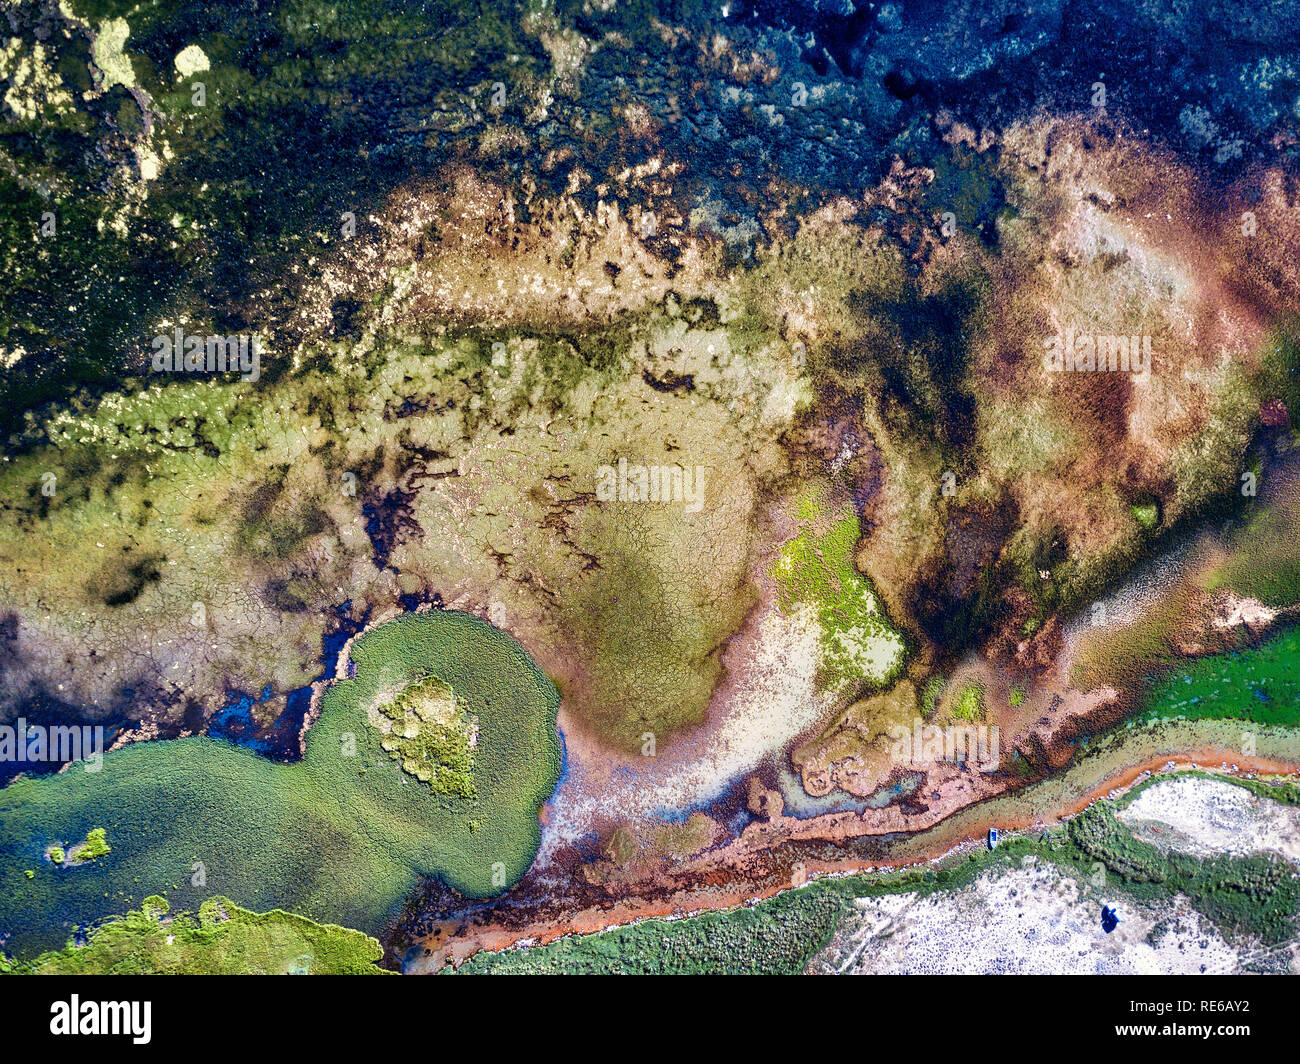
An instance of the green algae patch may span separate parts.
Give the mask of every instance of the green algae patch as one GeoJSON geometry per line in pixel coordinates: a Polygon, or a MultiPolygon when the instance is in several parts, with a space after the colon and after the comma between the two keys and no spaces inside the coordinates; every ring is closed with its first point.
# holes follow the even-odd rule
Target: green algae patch
{"type": "Polygon", "coordinates": [[[1158,502],[1148,501],[1132,505],[1130,509],[1136,521],[1144,530],[1151,531],[1155,530],[1160,525],[1160,514],[1158,502]]]}
{"type": "Polygon", "coordinates": [[[820,678],[828,687],[837,688],[866,684],[877,689],[887,687],[902,669],[907,649],[903,636],[890,625],[883,606],[869,580],[856,569],[852,558],[861,533],[859,519],[850,511],[844,516],[834,517],[815,491],[809,491],[794,505],[794,514],[804,528],[781,548],[772,571],[778,587],[778,607],[786,614],[803,607],[811,607],[819,627],[821,652],[820,678]]]}
{"type": "Polygon", "coordinates": [[[952,716],[957,719],[975,722],[984,720],[985,714],[984,686],[973,682],[966,687],[952,708],[952,716]]]}
{"type": "Polygon", "coordinates": [[[392,700],[382,702],[368,712],[368,720],[381,734],[381,745],[409,774],[426,783],[437,793],[470,798],[475,796],[473,776],[473,748],[477,742],[477,720],[459,704],[453,689],[435,675],[411,684],[392,700]]]}
{"type": "Polygon", "coordinates": [[[1236,651],[1198,659],[1170,674],[1156,684],[1151,691],[1147,707],[1137,719],[1151,721],[1181,718],[1192,720],[1241,720],[1263,725],[1300,726],[1300,629],[1290,628],[1251,651],[1236,651]]]}
{"type": "Polygon", "coordinates": [[[469,897],[488,897],[515,883],[527,870],[540,843],[539,811],[558,781],[561,759],[555,724],[558,693],[517,642],[484,622],[463,613],[436,611],[400,617],[365,634],[351,649],[356,674],[326,690],[301,762],[276,764],[242,747],[205,737],[132,744],[106,755],[101,771],[19,779],[0,792],[0,934],[19,957],[63,943],[71,929],[135,908],[149,895],[166,895],[173,907],[194,910],[215,891],[253,912],[283,907],[311,918],[379,934],[423,876],[436,876],[469,897]],[[439,793],[411,778],[383,747],[381,733],[367,721],[367,707],[436,675],[456,692],[457,704],[478,722],[472,774],[474,797],[439,793]],[[50,846],[84,836],[103,828],[112,849],[70,871],[24,877],[50,846]]]}
{"type": "Polygon", "coordinates": [[[53,865],[72,869],[105,856],[112,851],[108,843],[105,828],[94,828],[87,832],[85,840],[80,843],[66,847],[57,843],[49,845],[45,848],[44,855],[53,865]]]}
{"type": "Polygon", "coordinates": [[[74,859],[85,860],[93,860],[105,856],[112,851],[107,842],[105,828],[93,828],[87,834],[86,839],[82,846],[74,852],[74,859]]]}
{"type": "Polygon", "coordinates": [[[920,703],[922,715],[928,720],[934,715],[938,708],[939,702],[947,685],[946,677],[935,673],[927,679],[922,689],[920,703]]]}
{"type": "Polygon", "coordinates": [[[315,922],[279,909],[259,914],[241,908],[221,895],[203,901],[196,912],[169,916],[170,904],[161,896],[149,896],[138,909],[108,920],[91,931],[83,944],[71,942],[61,950],[44,953],[28,963],[19,963],[9,969],[16,973],[49,975],[150,974],[389,974],[376,965],[384,952],[378,940],[355,930],[315,922]]]}

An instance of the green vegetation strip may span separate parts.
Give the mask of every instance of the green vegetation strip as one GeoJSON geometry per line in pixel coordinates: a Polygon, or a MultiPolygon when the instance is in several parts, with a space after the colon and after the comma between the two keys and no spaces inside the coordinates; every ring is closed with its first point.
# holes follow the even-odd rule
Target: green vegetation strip
{"type": "Polygon", "coordinates": [[[0,970],[18,974],[88,975],[95,974],[389,974],[376,965],[384,953],[378,940],[354,930],[316,923],[303,917],[278,910],[265,913],[249,912],[220,895],[204,901],[197,911],[169,917],[170,904],[161,896],[151,896],[137,909],[91,930],[84,943],[70,942],[61,950],[44,953],[27,963],[7,963],[0,954],[0,970]]]}

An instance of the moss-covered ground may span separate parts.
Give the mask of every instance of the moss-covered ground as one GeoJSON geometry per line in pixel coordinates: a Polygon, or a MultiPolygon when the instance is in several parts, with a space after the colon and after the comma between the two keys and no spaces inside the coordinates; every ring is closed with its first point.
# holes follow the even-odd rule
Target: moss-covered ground
{"type": "Polygon", "coordinates": [[[1300,725],[1300,629],[1290,627],[1255,649],[1230,652],[1181,664],[1153,687],[1146,707],[1139,720],[1188,719],[1233,720],[1264,725],[1277,724],[1295,727],[1300,725]]]}
{"type": "Polygon", "coordinates": [[[46,952],[26,962],[8,962],[0,955],[0,969],[16,974],[59,975],[200,974],[386,974],[378,965],[384,951],[376,939],[351,929],[315,922],[280,909],[258,914],[241,908],[223,896],[206,899],[195,912],[170,913],[169,903],[159,895],[146,898],[139,909],[107,921],[89,931],[82,941],[70,941],[63,949],[46,952]]]}
{"type": "Polygon", "coordinates": [[[855,568],[854,557],[861,533],[860,521],[850,508],[846,513],[833,513],[826,501],[824,486],[814,481],[796,501],[792,511],[801,531],[781,547],[772,571],[778,587],[778,605],[787,613],[801,606],[811,607],[818,625],[821,654],[819,679],[830,687],[840,689],[884,689],[901,671],[907,652],[905,639],[890,623],[883,604],[868,579],[855,568]]]}

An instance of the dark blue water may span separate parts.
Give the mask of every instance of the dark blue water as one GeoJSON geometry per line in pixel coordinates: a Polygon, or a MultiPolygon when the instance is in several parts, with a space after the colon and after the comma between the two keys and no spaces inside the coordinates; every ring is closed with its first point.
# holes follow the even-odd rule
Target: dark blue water
{"type": "MultiPolygon", "coordinates": [[[[96,721],[86,719],[69,704],[43,700],[27,705],[17,716],[24,720],[28,726],[36,726],[49,729],[57,726],[92,727],[102,727],[102,751],[108,750],[118,732],[131,723],[124,716],[116,715],[96,721]]],[[[0,788],[6,786],[20,774],[39,775],[56,772],[70,762],[62,760],[38,761],[16,760],[0,760],[0,788]]],[[[4,725],[16,727],[17,719],[0,721],[4,725]]]]}
{"type": "Polygon", "coordinates": [[[271,756],[274,750],[274,743],[269,735],[264,737],[258,734],[259,726],[253,716],[253,707],[271,698],[271,688],[268,684],[263,689],[261,695],[256,697],[236,691],[227,692],[233,699],[214,714],[208,724],[208,734],[212,737],[230,741],[246,747],[266,756],[271,756]]]}
{"type": "Polygon", "coordinates": [[[273,760],[287,762],[300,760],[302,725],[310,708],[313,685],[334,678],[340,656],[348,641],[365,627],[370,610],[355,619],[351,618],[352,604],[349,599],[334,609],[336,625],[322,637],[322,654],[317,658],[322,670],[313,682],[287,692],[285,708],[269,726],[261,728],[253,716],[253,707],[274,697],[271,686],[267,684],[258,696],[235,690],[228,692],[231,700],[211,718],[206,734],[245,747],[273,760]]]}

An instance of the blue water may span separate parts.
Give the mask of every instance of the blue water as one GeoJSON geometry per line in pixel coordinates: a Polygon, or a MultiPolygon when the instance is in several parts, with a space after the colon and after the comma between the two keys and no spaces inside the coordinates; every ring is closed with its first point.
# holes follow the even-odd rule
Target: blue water
{"type": "Polygon", "coordinates": [[[222,707],[209,721],[208,733],[211,737],[226,740],[248,748],[267,757],[275,752],[272,738],[258,735],[258,725],[253,716],[253,707],[271,698],[271,686],[267,685],[263,688],[261,696],[255,697],[236,691],[228,692],[234,699],[222,707]]]}
{"type": "MultiPolygon", "coordinates": [[[[102,749],[107,752],[116,735],[128,722],[120,715],[97,721],[83,720],[69,707],[51,707],[29,706],[16,715],[25,720],[28,726],[50,727],[65,726],[75,722],[76,726],[103,727],[102,749]]],[[[4,760],[0,762],[0,788],[6,786],[19,775],[42,775],[58,771],[70,762],[59,760],[44,761],[4,760]]],[[[16,726],[16,720],[0,720],[11,728],[16,726]]],[[[132,692],[128,691],[125,694],[128,698],[132,692]]]]}
{"type": "Polygon", "coordinates": [[[310,707],[314,685],[330,680],[335,676],[339,659],[347,642],[363,629],[370,614],[369,609],[358,619],[351,619],[352,602],[347,600],[334,609],[337,626],[322,637],[322,652],[318,659],[322,672],[311,683],[289,691],[285,699],[285,708],[269,726],[261,729],[253,715],[253,708],[273,697],[271,685],[265,685],[258,697],[237,690],[229,692],[231,700],[210,719],[207,734],[211,737],[226,740],[277,761],[297,761],[301,756],[301,729],[310,707]]]}

